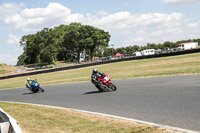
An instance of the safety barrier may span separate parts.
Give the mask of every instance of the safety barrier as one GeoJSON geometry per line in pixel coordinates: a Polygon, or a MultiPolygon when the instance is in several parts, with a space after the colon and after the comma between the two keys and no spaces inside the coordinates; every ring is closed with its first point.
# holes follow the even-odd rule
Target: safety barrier
{"type": "Polygon", "coordinates": [[[35,71],[31,72],[23,73],[19,74],[11,75],[0,77],[0,80],[11,78],[25,76],[27,76],[39,74],[47,73],[59,71],[67,70],[80,68],[92,66],[105,64],[118,62],[134,60],[138,60],[145,59],[154,58],[163,57],[179,55],[194,53],[200,52],[200,48],[198,48],[196,49],[186,50],[173,52],[167,53],[158,54],[142,56],[135,56],[127,58],[117,59],[111,60],[100,62],[91,63],[87,64],[83,64],[71,66],[56,68],[55,68],[44,70],[35,71]]]}
{"type": "Polygon", "coordinates": [[[19,126],[17,121],[8,114],[2,109],[0,107],[0,133],[22,133],[22,131],[19,126]]]}

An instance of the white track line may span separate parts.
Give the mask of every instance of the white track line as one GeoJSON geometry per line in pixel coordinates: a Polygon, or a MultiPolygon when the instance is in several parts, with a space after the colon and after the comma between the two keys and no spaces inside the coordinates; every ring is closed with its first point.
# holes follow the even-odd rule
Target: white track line
{"type": "Polygon", "coordinates": [[[138,123],[144,124],[147,125],[151,125],[151,126],[164,128],[171,129],[173,130],[182,132],[187,133],[200,133],[200,132],[187,129],[186,129],[175,127],[170,126],[166,125],[159,124],[145,121],[129,118],[123,117],[107,114],[95,112],[88,111],[76,109],[62,107],[47,105],[39,104],[27,103],[21,102],[5,101],[0,101],[1,102],[15,103],[22,104],[35,105],[39,106],[48,107],[59,109],[61,109],[73,111],[85,113],[90,114],[104,116],[112,118],[124,120],[131,121],[138,123]]]}

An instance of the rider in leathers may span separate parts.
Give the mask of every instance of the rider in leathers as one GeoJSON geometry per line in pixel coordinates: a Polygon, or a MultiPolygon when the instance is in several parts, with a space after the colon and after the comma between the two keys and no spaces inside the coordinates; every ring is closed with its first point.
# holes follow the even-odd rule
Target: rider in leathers
{"type": "Polygon", "coordinates": [[[96,87],[98,84],[98,78],[100,77],[105,73],[99,72],[95,67],[92,72],[91,79],[92,77],[92,81],[96,87]]]}
{"type": "Polygon", "coordinates": [[[26,87],[30,90],[32,89],[31,86],[34,80],[30,79],[31,78],[27,78],[26,82],[25,80],[26,87]]]}

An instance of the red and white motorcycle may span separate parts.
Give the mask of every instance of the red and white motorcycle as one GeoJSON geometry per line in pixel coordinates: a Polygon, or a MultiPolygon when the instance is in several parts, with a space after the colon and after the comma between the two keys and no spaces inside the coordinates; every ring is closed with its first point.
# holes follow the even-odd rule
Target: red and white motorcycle
{"type": "Polygon", "coordinates": [[[94,79],[94,77],[91,77],[91,81],[96,87],[100,92],[107,91],[116,91],[117,89],[117,88],[111,81],[110,77],[108,75],[102,74],[98,79],[96,82],[94,79]]]}

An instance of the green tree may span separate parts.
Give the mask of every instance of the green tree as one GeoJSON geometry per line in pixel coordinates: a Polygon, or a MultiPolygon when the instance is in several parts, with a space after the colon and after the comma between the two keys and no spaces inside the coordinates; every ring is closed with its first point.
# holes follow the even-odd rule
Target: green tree
{"type": "Polygon", "coordinates": [[[102,53],[104,52],[104,48],[108,47],[108,43],[110,39],[110,37],[109,33],[104,31],[105,30],[100,29],[87,25],[82,25],[79,23],[72,23],[69,25],[62,25],[52,28],[44,28],[43,30],[39,31],[35,34],[26,35],[21,38],[20,42],[20,46],[22,46],[24,51],[23,54],[18,57],[18,64],[23,64],[46,63],[52,63],[58,60],[71,61],[75,61],[79,62],[80,57],[80,53],[87,53],[90,57],[92,60],[95,55],[99,55],[103,56],[102,53]]]}
{"type": "Polygon", "coordinates": [[[119,48],[117,48],[116,51],[117,53],[124,54],[126,53],[126,49],[123,47],[119,48]]]}
{"type": "Polygon", "coordinates": [[[137,45],[134,45],[133,47],[134,51],[139,51],[140,49],[141,48],[137,45]]]}

